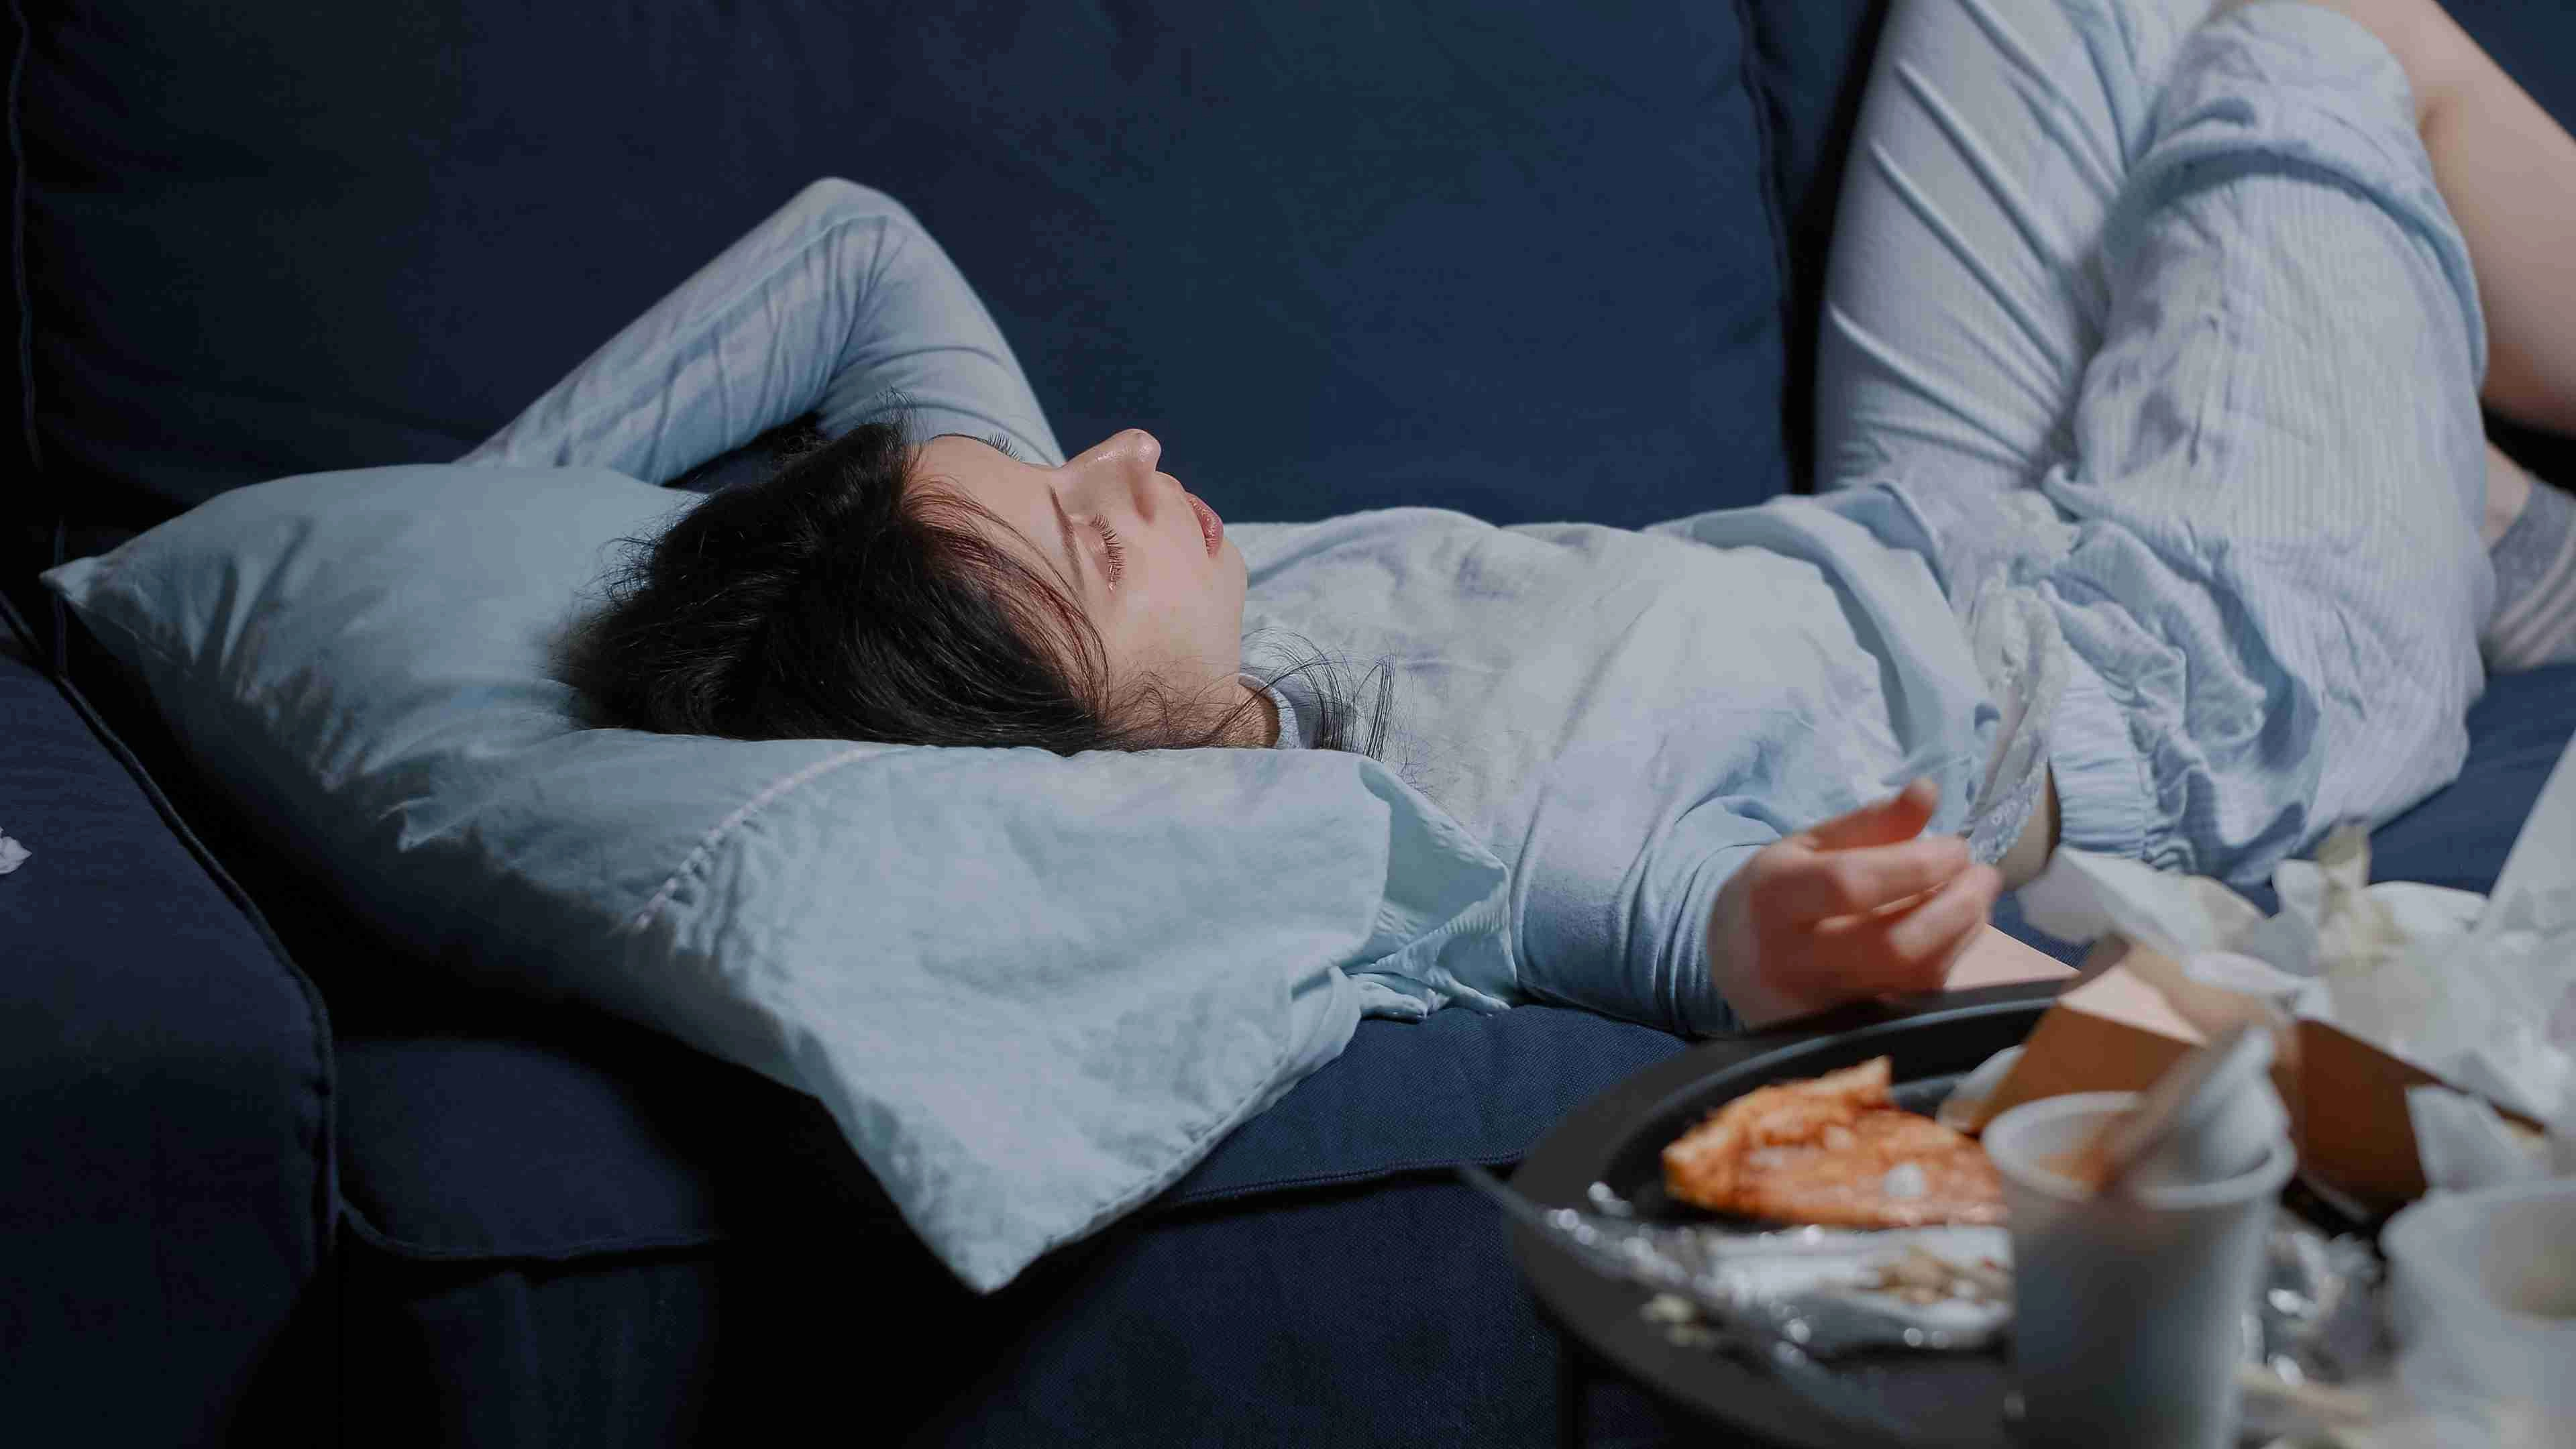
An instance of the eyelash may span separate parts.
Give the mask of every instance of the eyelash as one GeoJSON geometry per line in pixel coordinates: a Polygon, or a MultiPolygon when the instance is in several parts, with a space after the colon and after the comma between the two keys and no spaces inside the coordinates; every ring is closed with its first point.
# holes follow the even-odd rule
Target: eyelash
{"type": "Polygon", "coordinates": [[[1117,533],[1102,520],[1095,520],[1096,525],[1102,533],[1109,557],[1108,583],[1114,587],[1123,573],[1123,549],[1117,533]]]}
{"type": "MultiPolygon", "coordinates": [[[[1123,573],[1123,546],[1117,533],[1103,520],[1094,519],[1094,524],[1102,535],[1108,557],[1107,582],[1114,587],[1123,573]]],[[[1019,457],[1004,434],[996,433],[983,440],[1008,457],[1019,457]]]]}

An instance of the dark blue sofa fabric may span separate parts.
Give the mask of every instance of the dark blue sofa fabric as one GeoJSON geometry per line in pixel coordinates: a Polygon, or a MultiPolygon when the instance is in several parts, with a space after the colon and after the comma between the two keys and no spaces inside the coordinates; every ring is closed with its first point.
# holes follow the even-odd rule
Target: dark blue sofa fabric
{"type": "Polygon", "coordinates": [[[1366,1022],[1353,1046],[1135,1218],[1049,1259],[991,1299],[968,1294],[907,1233],[816,1103],[642,1030],[569,1012],[466,1013],[396,1038],[343,1035],[340,1057],[349,1147],[345,1350],[350,1398],[405,1443],[637,1444],[780,1427],[825,1381],[862,1386],[875,1422],[958,1443],[1129,1442],[1211,1433],[1219,1443],[1402,1442],[1461,1423],[1511,1443],[1538,1439],[1551,1412],[1550,1341],[1499,1259],[1499,1221],[1447,1175],[1453,1160],[1513,1161],[1570,1106],[1684,1047],[1666,1034],[1557,1008],[1531,1008],[1491,1022],[1450,1012],[1417,1026],[1366,1022]],[[884,1316],[899,1339],[854,1358],[854,1339],[884,1316]]]}
{"type": "MultiPolygon", "coordinates": [[[[659,1035],[587,1012],[490,1001],[408,1014],[399,1035],[343,1028],[339,1051],[346,1201],[354,1233],[390,1252],[421,1261],[562,1260],[597,1254],[760,1240],[828,1218],[848,1242],[905,1230],[818,1102],[659,1035]]],[[[1417,1024],[1365,1021],[1344,1055],[1316,1072],[1279,1106],[1248,1123],[1131,1221],[1138,1223],[1285,1190],[1352,1187],[1468,1161],[1512,1162],[1569,1107],[1683,1047],[1678,1037],[1576,1011],[1533,1006],[1490,1020],[1459,1010],[1417,1024]]]]}
{"type": "MultiPolygon", "coordinates": [[[[972,1445],[1545,1445],[1555,1442],[1557,1341],[1511,1269],[1504,1229],[1489,1203],[1451,1178],[1429,1177],[1274,1202],[1257,1214],[1185,1218],[1041,1263],[1030,1280],[952,1315],[925,1312],[912,1260],[818,1251],[811,1242],[755,1242],[683,1255],[636,1254],[571,1263],[439,1267],[394,1261],[363,1242],[351,1244],[348,1397],[367,1445],[645,1445],[803,1442],[819,1423],[857,1443],[972,1445]]],[[[1613,1384],[1593,1393],[1587,1444],[1662,1443],[1668,1418],[1613,1384]]]]}
{"type": "Polygon", "coordinates": [[[1749,16],[1760,104],[1784,254],[1784,446],[1795,491],[1814,490],[1813,368],[1835,206],[1843,167],[1878,34],[1890,0],[1803,0],[1797,5],[1755,4],[1749,16]]]}
{"type": "Polygon", "coordinates": [[[817,175],[848,175],[914,207],[990,303],[1069,448],[1135,423],[1158,432],[1174,469],[1229,516],[1302,519],[1395,502],[1460,507],[1501,522],[1569,516],[1630,525],[1783,489],[1778,249],[1737,6],[1656,0],[1602,7],[1454,0],[1423,6],[991,3],[414,5],[24,0],[32,37],[19,90],[36,454],[78,515],[137,528],[226,488],[289,472],[453,458],[501,424],[619,327],[817,175]]]}
{"type": "Polygon", "coordinates": [[[320,1000],[172,828],[151,798],[35,661],[36,648],[0,610],[0,615],[0,824],[34,854],[0,882],[0,1114],[7,1121],[0,1194],[0,1437],[15,1443],[214,1443],[242,1427],[269,1354],[326,1255],[332,1214],[332,1036],[320,1000]]]}

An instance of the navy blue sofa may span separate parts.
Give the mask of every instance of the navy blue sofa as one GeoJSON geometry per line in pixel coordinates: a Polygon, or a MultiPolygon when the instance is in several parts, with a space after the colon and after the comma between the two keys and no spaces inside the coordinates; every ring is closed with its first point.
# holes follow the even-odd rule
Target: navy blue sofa
{"type": "MultiPolygon", "coordinates": [[[[1573,1105],[1689,1044],[1642,1027],[1552,1008],[1363,1025],[1351,1047],[1134,1218],[979,1299],[914,1242],[817,1103],[619,1021],[442,986],[265,848],[33,578],[230,488],[289,473],[456,457],[633,315],[815,176],[850,176],[908,202],[983,291],[1069,447],[1142,423],[1191,485],[1231,518],[1290,520],[1397,502],[1628,525],[1805,487],[1814,307],[1842,154],[1884,0],[1640,0],[1611,6],[1435,0],[1408,7],[1144,0],[818,5],[790,0],[403,0],[382,4],[13,0],[12,482],[0,496],[0,826],[36,853],[0,885],[0,1421],[12,1442],[630,1445],[725,1440],[788,1426],[925,1444],[1547,1442],[1559,1424],[1562,1349],[1516,1281],[1497,1220],[1446,1168],[1511,1162],[1573,1105]]],[[[2576,719],[2576,668],[2499,680],[2476,711],[2468,774],[2379,837],[2379,873],[2484,889],[2576,719]]],[[[2461,0],[2454,11],[2555,115],[2576,120],[2576,15],[2553,3],[2461,0]]],[[[1615,1382],[1584,1390],[1591,1443],[1660,1442],[1674,1425],[1615,1382]]],[[[2576,445],[2505,428],[2508,445],[2543,474],[2576,480],[2576,445]]]]}

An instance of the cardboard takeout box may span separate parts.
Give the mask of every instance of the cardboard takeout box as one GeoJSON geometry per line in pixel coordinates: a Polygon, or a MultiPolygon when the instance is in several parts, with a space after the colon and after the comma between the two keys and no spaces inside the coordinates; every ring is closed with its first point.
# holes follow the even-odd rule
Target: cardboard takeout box
{"type": "MultiPolygon", "coordinates": [[[[2430,1084],[2465,1090],[2319,1020],[2290,1020],[2268,1001],[2190,979],[2172,958],[2115,936],[2098,943],[2082,968],[2089,979],[2063,994],[2036,1026],[2014,1068],[1970,1117],[1971,1131],[2025,1101],[2076,1092],[2144,1089],[2177,1060],[2206,1040],[2248,1020],[2265,1023],[2275,1034],[2274,1083],[2288,1109],[2303,1168],[2331,1187],[2376,1210],[2392,1209],[2426,1192],[2405,1095],[2407,1087],[2430,1084]]],[[[2536,1131],[2540,1125],[2499,1106],[2502,1117],[2536,1131]]]]}

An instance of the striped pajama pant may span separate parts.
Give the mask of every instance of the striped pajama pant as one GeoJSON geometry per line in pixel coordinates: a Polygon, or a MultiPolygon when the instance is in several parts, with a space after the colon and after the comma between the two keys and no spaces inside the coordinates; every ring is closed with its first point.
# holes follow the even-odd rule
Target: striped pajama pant
{"type": "Polygon", "coordinates": [[[2480,392],[2487,348],[2470,258],[2416,133],[2410,86],[2393,55],[2356,22],[2298,0],[2269,0],[2210,18],[2211,0],[1897,0],[1878,49],[1843,182],[1819,350],[1817,451],[1821,501],[1928,557],[1956,607],[1988,583],[2044,605],[2063,687],[2035,729],[2059,788],[2063,843],[2246,884],[2347,817],[2382,823],[2455,778],[2466,754],[2465,712],[2484,686],[2477,640],[2495,585],[2479,532],[2486,480],[2480,392]]]}

